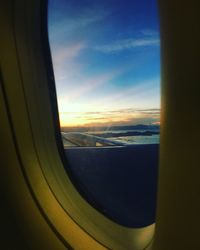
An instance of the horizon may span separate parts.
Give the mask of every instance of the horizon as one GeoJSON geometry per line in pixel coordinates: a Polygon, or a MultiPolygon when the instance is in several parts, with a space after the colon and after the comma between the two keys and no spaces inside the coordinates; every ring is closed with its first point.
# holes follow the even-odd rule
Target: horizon
{"type": "Polygon", "coordinates": [[[109,126],[105,125],[91,126],[61,126],[62,129],[89,129],[94,129],[103,128],[101,129],[108,128],[120,128],[125,127],[123,128],[131,127],[135,128],[136,127],[142,127],[142,126],[147,128],[150,127],[159,127],[160,129],[160,123],[155,123],[157,124],[141,124],[125,125],[113,125],[109,126]]]}
{"type": "Polygon", "coordinates": [[[159,24],[156,0],[150,0],[147,2],[143,0],[132,1],[127,0],[126,4],[110,0],[103,0],[100,2],[96,0],[75,1],[51,0],[49,2],[48,20],[49,38],[56,85],[57,97],[60,121],[61,127],[100,126],[122,126],[140,124],[152,124],[160,122],[160,49],[159,24]]]}

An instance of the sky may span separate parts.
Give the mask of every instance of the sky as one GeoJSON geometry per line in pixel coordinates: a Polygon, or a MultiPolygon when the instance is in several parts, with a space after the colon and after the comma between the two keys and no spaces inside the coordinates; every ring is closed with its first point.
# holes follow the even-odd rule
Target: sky
{"type": "Polygon", "coordinates": [[[157,9],[156,0],[126,0],[122,1],[114,0],[49,0],[48,15],[48,24],[49,38],[56,84],[59,113],[61,126],[103,126],[145,124],[157,124],[160,120],[160,52],[159,23],[157,9]]]}

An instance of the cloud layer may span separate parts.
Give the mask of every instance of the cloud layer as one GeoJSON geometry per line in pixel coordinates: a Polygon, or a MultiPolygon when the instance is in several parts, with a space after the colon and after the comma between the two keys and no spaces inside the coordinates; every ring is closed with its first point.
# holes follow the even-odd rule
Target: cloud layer
{"type": "Polygon", "coordinates": [[[155,124],[159,123],[160,117],[160,109],[155,108],[151,109],[146,109],[140,110],[142,109],[127,108],[129,109],[111,110],[105,111],[101,111],[93,112],[95,111],[87,112],[61,112],[60,114],[62,118],[61,122],[61,126],[79,126],[83,125],[92,126],[107,125],[111,126],[116,125],[132,125],[140,123],[145,124],[155,124]],[[63,122],[66,118],[67,123],[63,122]]]}

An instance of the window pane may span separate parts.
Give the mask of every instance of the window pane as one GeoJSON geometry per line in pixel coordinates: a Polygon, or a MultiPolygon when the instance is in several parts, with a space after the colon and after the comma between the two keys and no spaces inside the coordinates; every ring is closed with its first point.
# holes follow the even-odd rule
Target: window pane
{"type": "Polygon", "coordinates": [[[123,1],[105,0],[100,1],[94,0],[49,0],[49,37],[56,83],[62,137],[65,150],[70,166],[66,167],[67,171],[71,171],[75,184],[80,192],[87,200],[91,204],[110,218],[121,224],[129,226],[142,226],[152,223],[155,218],[156,182],[158,159],[159,130],[160,122],[160,51],[159,26],[156,1],[152,0],[123,1]]]}

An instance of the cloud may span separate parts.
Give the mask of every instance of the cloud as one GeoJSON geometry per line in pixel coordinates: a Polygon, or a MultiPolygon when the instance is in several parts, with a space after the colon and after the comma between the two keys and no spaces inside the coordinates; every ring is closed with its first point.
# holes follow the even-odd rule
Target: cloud
{"type": "Polygon", "coordinates": [[[137,111],[147,115],[152,115],[157,116],[158,115],[159,117],[160,113],[160,109],[159,109],[155,108],[157,109],[149,109],[139,110],[137,111]]]}
{"type": "Polygon", "coordinates": [[[94,111],[65,111],[60,113],[65,114],[67,114],[65,115],[72,113],[75,115],[82,115],[86,116],[101,115],[99,116],[104,115],[102,116],[116,115],[116,114],[121,116],[124,113],[133,113],[150,114],[148,115],[155,114],[160,114],[160,109],[158,108],[153,108],[141,109],[137,109],[130,107],[132,108],[124,108],[117,110],[109,110],[101,111],[97,110],[96,112],[94,111]]]}
{"type": "Polygon", "coordinates": [[[62,66],[63,63],[67,61],[71,61],[72,60],[79,55],[80,51],[84,49],[86,46],[87,45],[83,42],[78,42],[72,45],[66,46],[58,46],[54,49],[52,51],[52,56],[54,64],[57,65],[62,66]]]}
{"type": "Polygon", "coordinates": [[[106,18],[109,14],[106,10],[94,8],[84,8],[86,9],[79,10],[71,16],[70,13],[67,15],[65,15],[65,18],[55,20],[52,18],[53,21],[49,22],[49,30],[50,38],[57,41],[58,40],[66,34],[68,34],[72,35],[72,33],[76,32],[76,33],[81,29],[98,22],[106,18]]]}
{"type": "MultiPolygon", "coordinates": [[[[96,100],[96,104],[100,106],[104,106],[105,103],[108,106],[112,106],[119,107],[119,109],[124,108],[124,105],[131,107],[133,106],[139,108],[141,107],[142,109],[150,106],[151,107],[159,107],[159,95],[155,94],[160,91],[159,90],[159,83],[160,79],[156,77],[152,79],[135,83],[134,83],[132,87],[129,86],[125,87],[121,90],[120,91],[117,89],[111,93],[109,93],[102,98],[98,100],[96,100]],[[158,105],[155,104],[157,103],[158,105]]],[[[126,86],[126,84],[123,85],[126,86]]]]}
{"type": "Polygon", "coordinates": [[[84,121],[84,123],[88,123],[93,124],[93,123],[97,124],[97,122],[102,123],[111,123],[115,124],[117,123],[122,125],[125,123],[136,123],[140,121],[142,122],[142,121],[146,123],[153,122],[157,122],[159,121],[160,113],[160,109],[153,109],[155,108],[145,109],[141,110],[132,108],[127,108],[125,109],[115,110],[101,111],[93,112],[95,111],[87,112],[89,111],[83,112],[60,112],[61,115],[67,117],[73,116],[73,117],[77,124],[80,122],[84,121]]]}
{"type": "Polygon", "coordinates": [[[147,30],[141,30],[140,33],[140,37],[130,38],[126,39],[122,39],[109,44],[99,45],[95,46],[94,49],[101,52],[106,53],[118,52],[119,51],[131,49],[139,47],[152,46],[159,46],[160,43],[159,34],[157,31],[149,29],[145,29],[147,30]]]}
{"type": "MultiPolygon", "coordinates": [[[[75,101],[76,101],[81,97],[86,94],[87,94],[95,89],[99,88],[100,86],[105,85],[110,81],[116,77],[119,73],[120,72],[115,71],[111,71],[111,72],[100,75],[89,77],[85,76],[79,77],[78,81],[71,79],[71,81],[73,84],[74,85],[69,87],[69,91],[60,97],[58,101],[59,105],[62,109],[67,109],[67,105],[68,107],[71,101],[72,103],[75,101]]],[[[70,82],[69,79],[68,82],[70,82]]],[[[65,80],[66,82],[66,77],[65,80]]]]}
{"type": "Polygon", "coordinates": [[[150,37],[146,38],[142,38],[134,39],[136,38],[120,40],[115,42],[111,44],[101,45],[95,47],[94,49],[103,53],[108,53],[119,52],[123,50],[133,49],[133,48],[149,46],[157,46],[161,43],[160,42],[159,38],[155,38],[150,37]]]}
{"type": "MultiPolygon", "coordinates": [[[[71,78],[72,80],[76,74],[77,77],[79,71],[80,71],[81,66],[79,62],[76,59],[85,48],[87,43],[83,42],[76,42],[78,43],[71,44],[67,46],[58,46],[51,50],[52,54],[52,57],[54,72],[55,77],[57,86],[62,86],[62,84],[69,82],[71,82],[71,78]]],[[[58,90],[60,89],[59,87],[58,90]]]]}
{"type": "Polygon", "coordinates": [[[142,34],[149,37],[159,37],[159,32],[157,30],[147,29],[143,29],[142,31],[141,29],[141,34],[142,34]]]}
{"type": "Polygon", "coordinates": [[[68,19],[67,20],[65,30],[70,31],[76,30],[82,28],[99,21],[105,18],[107,14],[107,13],[103,11],[104,12],[98,12],[98,14],[95,10],[95,13],[93,10],[89,10],[85,13],[84,13],[85,15],[80,16],[76,18],[68,19]]]}

